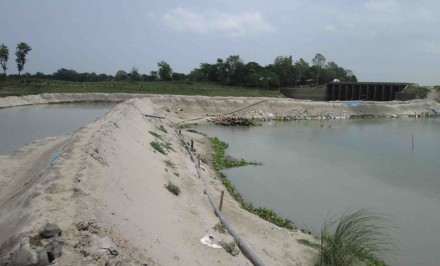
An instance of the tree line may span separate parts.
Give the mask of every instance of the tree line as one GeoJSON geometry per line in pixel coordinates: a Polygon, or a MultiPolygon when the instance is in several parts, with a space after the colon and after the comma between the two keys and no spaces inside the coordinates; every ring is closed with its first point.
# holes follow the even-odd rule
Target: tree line
{"type": "Polygon", "coordinates": [[[312,66],[302,58],[294,62],[292,56],[280,56],[276,57],[273,63],[265,66],[264,67],[255,62],[244,63],[242,59],[237,55],[231,55],[225,60],[219,58],[216,63],[211,64],[207,63],[202,63],[199,68],[194,68],[188,76],[190,80],[218,82],[229,85],[239,85],[255,87],[268,87],[272,88],[281,87],[292,87],[302,85],[323,84],[337,79],[341,81],[358,81],[352,71],[342,68],[332,61],[326,63],[326,59],[323,55],[318,53],[312,60],[312,66]]]}
{"type": "MultiPolygon", "coordinates": [[[[157,62],[158,69],[147,74],[141,74],[135,66],[129,71],[119,70],[113,75],[90,73],[88,72],[80,73],[74,70],[62,68],[51,74],[46,75],[40,71],[33,75],[25,72],[25,77],[32,77],[42,79],[49,79],[78,82],[130,81],[188,81],[211,82],[232,86],[264,87],[268,88],[291,87],[306,85],[317,85],[327,83],[336,79],[340,81],[351,81],[355,82],[358,80],[352,71],[339,66],[333,61],[328,62],[322,54],[318,53],[312,60],[312,64],[310,64],[302,58],[294,61],[292,56],[279,56],[275,58],[273,63],[265,66],[262,66],[255,62],[250,62],[246,63],[241,59],[239,55],[232,55],[225,59],[218,58],[215,63],[201,63],[199,67],[194,69],[188,74],[174,72],[170,65],[164,61],[157,62]]],[[[17,68],[20,76],[26,62],[26,56],[32,48],[27,44],[22,42],[17,45],[16,52],[16,58],[17,68]]],[[[6,77],[7,64],[9,53],[8,47],[1,43],[0,48],[0,63],[6,77]]]]}

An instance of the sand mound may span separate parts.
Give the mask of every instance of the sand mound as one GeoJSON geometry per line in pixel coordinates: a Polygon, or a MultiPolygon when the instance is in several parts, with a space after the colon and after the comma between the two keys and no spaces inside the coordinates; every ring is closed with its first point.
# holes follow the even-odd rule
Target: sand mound
{"type": "MultiPolygon", "coordinates": [[[[0,225],[1,231],[0,240],[3,262],[7,261],[10,252],[18,247],[22,236],[30,237],[30,246],[38,250],[42,244],[34,242],[39,229],[48,223],[55,223],[62,229],[63,255],[56,260],[62,265],[94,264],[101,265],[122,262],[134,265],[144,264],[153,265],[203,265],[214,264],[251,265],[242,254],[232,256],[223,250],[203,245],[200,241],[205,235],[212,235],[215,241],[232,242],[231,236],[217,232],[212,228],[219,222],[204,192],[204,186],[197,176],[194,164],[171,126],[176,118],[169,112],[163,111],[166,106],[147,99],[133,99],[119,105],[101,119],[80,129],[68,136],[53,138],[34,143],[8,156],[2,156],[2,191],[0,200],[0,225]],[[176,184],[181,190],[181,194],[176,196],[163,187],[169,182],[176,184]],[[161,143],[166,155],[152,148],[151,142],[161,143]],[[145,114],[167,115],[170,119],[147,118],[145,114]]],[[[297,243],[295,239],[312,237],[300,233],[279,228],[241,209],[236,202],[227,195],[224,204],[224,214],[242,238],[267,265],[312,264],[315,251],[297,243]]],[[[219,196],[222,186],[209,166],[202,165],[212,193],[219,196]]],[[[187,139],[194,139],[198,151],[207,153],[208,143],[203,136],[188,132],[183,132],[187,139]]]]}

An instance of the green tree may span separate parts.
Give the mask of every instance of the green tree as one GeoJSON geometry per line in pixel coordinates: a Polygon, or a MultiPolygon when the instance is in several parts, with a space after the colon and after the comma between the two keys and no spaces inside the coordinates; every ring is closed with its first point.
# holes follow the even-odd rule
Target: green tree
{"type": "Polygon", "coordinates": [[[296,76],[296,80],[295,84],[297,85],[299,80],[300,84],[306,80],[307,71],[308,72],[310,67],[308,63],[302,58],[299,59],[299,60],[295,62],[294,67],[295,74],[296,76]]]}
{"type": "Polygon", "coordinates": [[[173,71],[169,64],[164,61],[160,61],[162,62],[158,62],[157,64],[159,68],[158,72],[160,80],[165,81],[171,81],[172,79],[172,75],[173,71]]]}
{"type": "Polygon", "coordinates": [[[128,74],[123,70],[118,70],[116,74],[115,75],[115,80],[118,81],[126,80],[128,78],[128,74]]]}
{"type": "Polygon", "coordinates": [[[312,60],[313,64],[314,65],[316,69],[317,79],[317,86],[319,83],[319,77],[320,71],[325,64],[326,60],[326,58],[321,54],[319,53],[318,52],[312,60]]]}
{"type": "Polygon", "coordinates": [[[136,67],[132,67],[132,69],[130,73],[128,74],[131,80],[134,81],[139,81],[141,79],[141,75],[139,73],[138,69],[136,67]]]}
{"type": "Polygon", "coordinates": [[[8,47],[4,44],[2,43],[0,46],[0,64],[3,69],[4,73],[5,78],[6,77],[7,63],[7,62],[9,58],[9,52],[8,47]]]}
{"type": "Polygon", "coordinates": [[[157,81],[159,79],[158,74],[158,72],[156,71],[150,71],[150,75],[148,76],[148,80],[151,81],[157,81]]]}
{"type": "Polygon", "coordinates": [[[24,66],[26,62],[26,55],[29,54],[27,53],[33,49],[27,44],[23,42],[22,42],[17,45],[15,56],[16,54],[16,59],[17,67],[20,77],[21,72],[24,68],[24,66]]]}
{"type": "Polygon", "coordinates": [[[279,56],[275,58],[273,66],[274,68],[275,73],[278,75],[281,86],[288,86],[293,84],[294,76],[294,68],[293,63],[292,56],[287,57],[281,56],[279,56]]]}
{"type": "Polygon", "coordinates": [[[240,58],[239,55],[230,55],[225,62],[226,78],[227,82],[231,85],[236,85],[244,82],[245,76],[245,70],[246,68],[244,64],[240,58]]]}

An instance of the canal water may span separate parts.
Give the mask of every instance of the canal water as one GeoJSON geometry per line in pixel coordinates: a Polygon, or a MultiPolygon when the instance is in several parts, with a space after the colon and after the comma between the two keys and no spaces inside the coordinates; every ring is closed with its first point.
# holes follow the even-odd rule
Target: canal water
{"type": "Polygon", "coordinates": [[[392,265],[440,265],[440,119],[367,119],[357,120],[275,122],[258,127],[234,127],[200,126],[196,129],[212,137],[216,136],[229,144],[228,154],[234,157],[254,161],[263,162],[263,166],[249,166],[224,170],[244,198],[258,206],[270,207],[282,216],[290,219],[298,226],[309,229],[315,235],[319,235],[320,229],[325,219],[337,217],[347,210],[367,208],[389,215],[398,229],[396,233],[396,254],[385,259],[392,265]]]}
{"type": "Polygon", "coordinates": [[[115,103],[77,103],[73,104],[60,104],[40,105],[16,107],[0,109],[0,154],[7,154],[35,140],[46,138],[52,136],[57,136],[69,133],[93,121],[102,116],[115,106],[115,103]]]}

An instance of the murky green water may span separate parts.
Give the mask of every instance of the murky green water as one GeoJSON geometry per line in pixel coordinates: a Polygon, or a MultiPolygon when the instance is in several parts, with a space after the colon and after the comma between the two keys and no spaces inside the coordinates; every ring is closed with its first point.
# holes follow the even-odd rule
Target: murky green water
{"type": "Polygon", "coordinates": [[[235,157],[263,162],[264,166],[250,166],[225,170],[228,176],[245,199],[257,205],[271,208],[281,215],[290,218],[295,224],[309,229],[317,236],[324,220],[328,217],[338,216],[348,209],[370,208],[391,215],[396,226],[400,228],[397,238],[398,254],[386,260],[393,265],[440,265],[440,119],[412,120],[375,119],[371,120],[308,121],[300,121],[285,123],[270,123],[260,127],[245,128],[235,127],[200,127],[196,129],[212,136],[217,136],[231,145],[227,153],[235,157]],[[414,149],[412,152],[412,135],[414,135],[414,149]]]}
{"type": "Polygon", "coordinates": [[[116,105],[115,103],[78,103],[74,104],[62,104],[40,105],[6,108],[0,110],[0,154],[7,154],[35,140],[53,136],[57,136],[69,133],[93,121],[107,113],[110,109],[116,105]]]}

